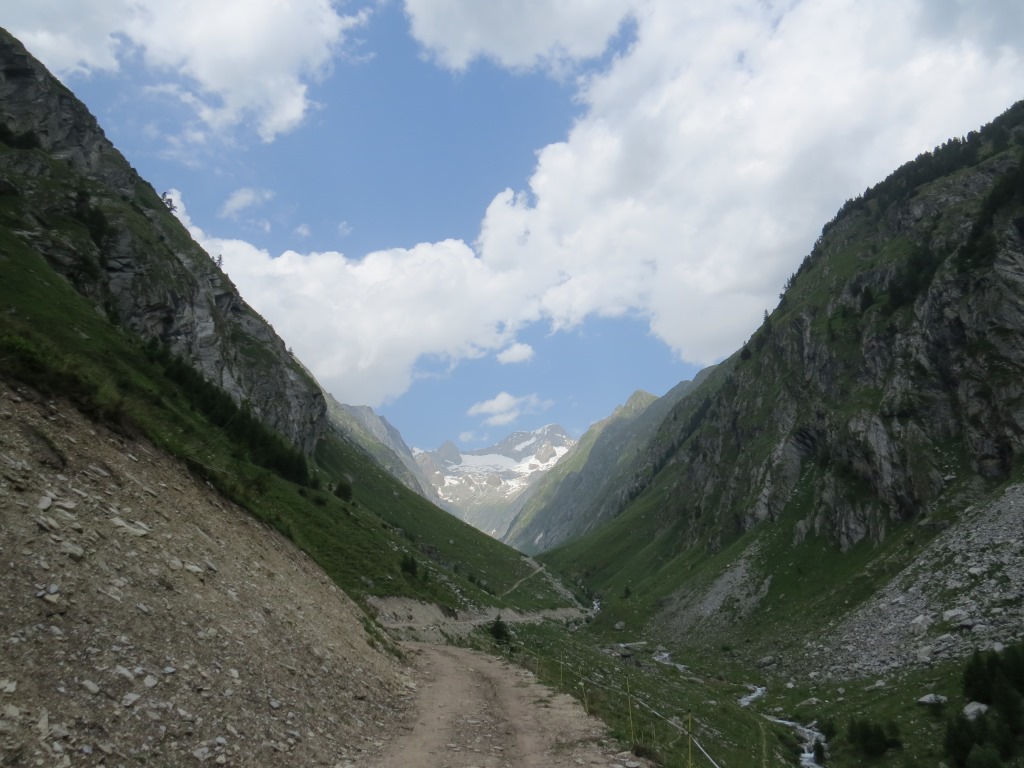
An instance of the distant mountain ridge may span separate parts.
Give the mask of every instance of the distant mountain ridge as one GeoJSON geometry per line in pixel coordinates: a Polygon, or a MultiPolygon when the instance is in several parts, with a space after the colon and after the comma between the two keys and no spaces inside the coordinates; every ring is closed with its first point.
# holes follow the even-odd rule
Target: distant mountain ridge
{"type": "Polygon", "coordinates": [[[618,406],[609,417],[594,424],[581,438],[569,455],[524,494],[521,507],[502,540],[529,555],[541,552],[594,530],[617,514],[624,504],[621,489],[625,486],[631,466],[630,461],[653,435],[669,411],[709,375],[712,367],[700,371],[693,381],[683,381],[660,398],[643,391],[634,392],[625,404],[618,406]]]}
{"type": "Polygon", "coordinates": [[[438,497],[443,507],[488,534],[501,538],[518,510],[517,502],[527,489],[561,460],[576,443],[559,425],[548,425],[531,432],[516,431],[489,448],[461,451],[452,441],[447,441],[435,451],[419,451],[414,456],[421,473],[438,497]]]}

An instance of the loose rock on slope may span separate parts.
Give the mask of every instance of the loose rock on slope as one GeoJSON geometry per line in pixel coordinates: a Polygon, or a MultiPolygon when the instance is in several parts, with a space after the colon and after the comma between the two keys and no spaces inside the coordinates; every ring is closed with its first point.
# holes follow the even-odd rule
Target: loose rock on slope
{"type": "Polygon", "coordinates": [[[361,622],[365,615],[301,552],[275,532],[226,502],[175,462],[144,441],[127,441],[87,422],[69,406],[0,384],[0,697],[0,764],[54,766],[212,763],[245,766],[335,766],[377,740],[410,693],[396,659],[369,646],[361,622]]]}

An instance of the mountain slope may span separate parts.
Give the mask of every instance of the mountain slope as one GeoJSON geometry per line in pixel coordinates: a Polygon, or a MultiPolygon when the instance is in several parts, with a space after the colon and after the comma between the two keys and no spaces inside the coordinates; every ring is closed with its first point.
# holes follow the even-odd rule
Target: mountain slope
{"type": "Polygon", "coordinates": [[[487,448],[462,452],[450,440],[435,451],[421,451],[415,456],[422,474],[429,482],[445,507],[461,518],[490,535],[500,538],[519,509],[520,500],[530,487],[559,463],[575,443],[559,425],[548,425],[532,432],[515,432],[496,444],[487,448]]]}
{"type": "Polygon", "coordinates": [[[797,622],[807,635],[868,599],[915,558],[934,536],[1002,483],[1019,476],[1019,458],[1024,446],[1024,318],[1019,299],[1024,292],[1024,104],[1018,104],[985,128],[921,156],[842,208],[787,286],[779,305],[745,346],[674,407],[632,465],[629,483],[618,490],[631,503],[607,527],[544,557],[608,597],[603,620],[653,621],[670,635],[709,646],[745,637],[744,656],[775,647],[797,622]],[[678,634],[699,625],[700,637],[678,634]],[[697,625],[674,620],[685,614],[697,625]]]}
{"type": "Polygon", "coordinates": [[[293,358],[271,327],[243,301],[232,282],[194,242],[160,197],[112,146],[89,111],[6,31],[0,29],[0,199],[17,204],[19,213],[6,224],[116,324],[143,337],[159,340],[268,425],[309,455],[326,426],[326,406],[319,386],[293,358]]]}
{"type": "Polygon", "coordinates": [[[495,596],[533,571],[520,555],[447,515],[394,480],[361,446],[328,428],[322,390],[269,327],[245,303],[154,192],[104,138],[92,115],[11,38],[0,32],[0,307],[0,376],[26,384],[51,397],[67,397],[84,412],[132,438],[144,436],[258,518],[268,522],[307,551],[350,596],[397,595],[420,598],[453,608],[479,604],[562,605],[565,601],[545,582],[501,600],[495,596]]]}
{"type": "Polygon", "coordinates": [[[422,475],[419,465],[397,429],[367,406],[352,406],[339,403],[330,393],[325,393],[330,424],[341,438],[354,441],[369,453],[379,464],[404,485],[435,504],[439,504],[440,500],[433,491],[429,483],[422,475]]]}
{"type": "Polygon", "coordinates": [[[533,554],[553,547],[594,530],[620,512],[626,501],[619,491],[628,487],[627,478],[633,459],[647,442],[671,408],[690,393],[713,369],[704,369],[691,381],[683,381],[660,399],[642,391],[634,393],[625,405],[616,408],[612,415],[591,427],[571,452],[524,496],[523,507],[511,524],[503,540],[522,551],[533,554]]]}

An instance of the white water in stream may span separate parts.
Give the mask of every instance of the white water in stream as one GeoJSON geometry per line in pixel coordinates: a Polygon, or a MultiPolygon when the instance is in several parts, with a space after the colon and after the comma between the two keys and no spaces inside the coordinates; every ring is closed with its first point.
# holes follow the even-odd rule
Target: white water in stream
{"type": "MultiPolygon", "coordinates": [[[[826,742],[826,738],[821,732],[814,730],[813,725],[807,726],[762,714],[764,718],[774,723],[790,728],[797,735],[801,742],[802,751],[800,759],[800,766],[818,766],[814,754],[814,746],[816,741],[821,741],[823,746],[826,742]]],[[[747,707],[755,701],[763,697],[767,692],[767,688],[760,686],[751,686],[751,693],[737,700],[741,707],[747,707]]]]}
{"type": "Polygon", "coordinates": [[[767,691],[767,687],[752,687],[751,693],[739,699],[738,703],[742,707],[747,707],[752,703],[765,695],[767,691]]]}
{"type": "MultiPolygon", "coordinates": [[[[813,728],[814,723],[808,726],[762,714],[765,719],[791,729],[801,741],[802,752],[800,758],[800,765],[806,768],[819,765],[814,758],[814,745],[819,740],[824,747],[826,743],[826,736],[813,728]]],[[[739,705],[745,708],[755,701],[765,696],[767,692],[767,688],[763,686],[749,686],[751,692],[738,700],[739,705]]],[[[685,674],[688,670],[684,665],[673,662],[669,652],[664,651],[655,654],[653,658],[656,662],[675,667],[685,674]]]]}
{"type": "Polygon", "coordinates": [[[814,754],[814,746],[816,741],[821,741],[823,746],[826,742],[824,734],[815,730],[810,726],[804,726],[794,722],[780,719],[767,715],[761,715],[770,721],[792,729],[802,741],[803,750],[800,760],[800,766],[818,766],[814,754]]]}

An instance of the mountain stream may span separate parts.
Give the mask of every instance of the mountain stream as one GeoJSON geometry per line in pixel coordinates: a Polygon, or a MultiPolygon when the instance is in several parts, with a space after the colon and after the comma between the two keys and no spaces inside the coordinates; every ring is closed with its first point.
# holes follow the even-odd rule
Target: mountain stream
{"type": "MultiPolygon", "coordinates": [[[[824,734],[814,729],[813,724],[807,726],[768,715],[762,714],[764,718],[774,723],[791,729],[796,735],[800,741],[802,751],[800,757],[800,765],[805,767],[819,766],[815,759],[814,752],[815,741],[819,741],[826,746],[826,738],[824,734]]],[[[750,692],[738,700],[739,705],[745,708],[766,695],[768,689],[764,686],[750,686],[750,692]]],[[[659,663],[675,667],[683,673],[688,671],[686,666],[672,661],[670,652],[660,651],[653,656],[654,660],[659,663]]]]}

